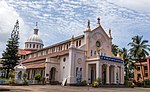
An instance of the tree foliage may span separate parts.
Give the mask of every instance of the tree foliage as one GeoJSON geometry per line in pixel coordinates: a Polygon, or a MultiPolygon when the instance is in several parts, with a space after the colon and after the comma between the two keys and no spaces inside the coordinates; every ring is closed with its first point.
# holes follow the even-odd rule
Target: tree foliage
{"type": "Polygon", "coordinates": [[[121,57],[124,62],[124,66],[125,76],[125,80],[128,80],[129,78],[133,78],[133,70],[135,66],[134,67],[134,62],[131,60],[127,49],[126,48],[122,48],[121,51],[121,57]]]}
{"type": "Polygon", "coordinates": [[[8,40],[7,42],[5,51],[3,51],[2,56],[2,60],[3,58],[2,62],[3,68],[7,70],[7,72],[6,76],[8,79],[9,70],[13,70],[14,68],[18,63],[19,57],[17,53],[18,51],[19,43],[18,39],[19,41],[19,30],[18,32],[19,28],[19,23],[18,20],[14,26],[14,29],[12,31],[11,36],[8,40]]]}
{"type": "MultiPolygon", "coordinates": [[[[142,70],[143,70],[142,67],[141,61],[142,62],[141,60],[146,58],[145,57],[149,55],[148,51],[150,51],[150,45],[148,44],[148,40],[143,40],[143,38],[142,40],[143,36],[137,36],[139,35],[135,36],[132,38],[132,43],[131,41],[128,45],[132,48],[129,49],[129,53],[132,59],[136,61],[134,62],[136,62],[140,63],[141,69],[142,70]]],[[[144,80],[143,71],[141,71],[142,73],[142,77],[143,79],[141,80],[144,80]]]]}
{"type": "Polygon", "coordinates": [[[116,56],[117,56],[117,52],[118,46],[114,44],[112,44],[112,53],[116,56]]]}

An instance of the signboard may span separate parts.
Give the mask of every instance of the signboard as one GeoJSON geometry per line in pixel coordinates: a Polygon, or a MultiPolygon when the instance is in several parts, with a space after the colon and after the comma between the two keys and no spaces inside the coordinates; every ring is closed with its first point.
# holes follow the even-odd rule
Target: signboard
{"type": "Polygon", "coordinates": [[[111,61],[114,62],[123,63],[123,60],[116,58],[114,58],[106,56],[100,56],[100,59],[105,60],[111,61]]]}

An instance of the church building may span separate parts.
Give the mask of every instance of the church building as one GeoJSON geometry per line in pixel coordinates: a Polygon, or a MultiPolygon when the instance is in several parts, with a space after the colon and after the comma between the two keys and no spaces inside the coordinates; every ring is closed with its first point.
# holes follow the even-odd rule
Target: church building
{"type": "Polygon", "coordinates": [[[69,39],[50,46],[46,47],[43,48],[44,45],[42,40],[41,39],[38,34],[39,29],[36,27],[34,30],[34,34],[32,35],[26,40],[25,45],[25,49],[21,49],[20,48],[19,53],[21,56],[21,61],[23,65],[27,67],[26,73],[27,71],[27,76],[29,80],[34,79],[34,75],[36,74],[40,74],[41,76],[46,78],[46,83],[51,83],[56,82],[61,83],[65,81],[69,85],[74,85],[84,80],[86,80],[88,84],[94,82],[97,78],[101,78],[103,84],[124,84],[124,66],[123,61],[119,58],[121,57],[115,57],[112,52],[111,47],[112,49],[112,41],[111,30],[108,30],[108,34],[105,32],[100,23],[100,19],[98,17],[98,22],[95,28],[93,29],[90,28],[90,21],[88,21],[87,27],[83,34],[76,37],[73,36],[69,39]]]}

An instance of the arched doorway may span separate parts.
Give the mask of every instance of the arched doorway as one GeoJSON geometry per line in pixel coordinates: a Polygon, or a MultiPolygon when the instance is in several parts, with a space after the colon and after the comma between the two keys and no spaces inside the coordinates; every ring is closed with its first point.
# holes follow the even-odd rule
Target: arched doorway
{"type": "Polygon", "coordinates": [[[91,64],[90,67],[90,78],[89,76],[90,80],[91,85],[96,79],[96,64],[91,64]]]}
{"type": "Polygon", "coordinates": [[[52,82],[56,81],[56,68],[54,67],[52,67],[50,71],[50,75],[49,76],[50,82],[52,82]]]}
{"type": "Polygon", "coordinates": [[[102,66],[102,84],[106,84],[106,70],[107,66],[108,65],[104,64],[102,66]]]}

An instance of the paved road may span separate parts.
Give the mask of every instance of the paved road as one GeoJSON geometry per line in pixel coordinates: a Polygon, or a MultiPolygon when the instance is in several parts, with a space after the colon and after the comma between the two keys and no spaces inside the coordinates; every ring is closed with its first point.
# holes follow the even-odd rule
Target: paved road
{"type": "Polygon", "coordinates": [[[81,87],[67,86],[63,87],[58,85],[52,86],[54,85],[38,85],[22,86],[2,86],[1,84],[0,88],[7,88],[11,90],[6,92],[150,92],[150,88],[94,88],[90,87],[88,90],[88,87],[81,87]]]}

